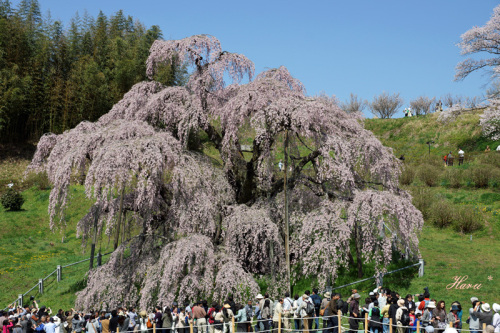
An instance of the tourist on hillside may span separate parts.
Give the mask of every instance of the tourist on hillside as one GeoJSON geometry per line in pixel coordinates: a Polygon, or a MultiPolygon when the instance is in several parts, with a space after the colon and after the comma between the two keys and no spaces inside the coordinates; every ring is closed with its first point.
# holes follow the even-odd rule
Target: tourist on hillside
{"type": "Polygon", "coordinates": [[[269,331],[270,327],[270,324],[269,324],[271,317],[270,299],[265,299],[263,305],[261,312],[262,323],[264,327],[263,331],[269,331]]]}
{"type": "Polygon", "coordinates": [[[236,332],[240,333],[245,332],[247,332],[247,317],[245,309],[242,305],[238,304],[235,307],[237,311],[237,313],[234,318],[235,318],[236,326],[236,332]]]}
{"type": "Polygon", "coordinates": [[[459,329],[461,325],[460,324],[460,320],[458,316],[458,313],[459,309],[457,305],[452,305],[451,310],[448,314],[447,317],[447,321],[449,324],[450,322],[453,328],[459,329]]]}
{"type": "Polygon", "coordinates": [[[293,301],[291,297],[290,296],[289,292],[285,292],[285,297],[283,301],[283,312],[284,322],[283,320],[284,327],[287,331],[292,329],[293,323],[293,301]]]}
{"type": "Polygon", "coordinates": [[[390,322],[389,311],[391,304],[389,300],[381,309],[381,313],[383,326],[383,333],[385,333],[389,332],[390,329],[389,328],[390,322]]]}
{"type": "Polygon", "coordinates": [[[328,303],[327,307],[325,310],[325,316],[327,316],[327,332],[330,333],[339,333],[338,311],[339,311],[338,305],[338,301],[340,297],[340,294],[336,293],[334,295],[328,303]]]}
{"type": "Polygon", "coordinates": [[[441,301],[440,301],[436,304],[436,308],[432,312],[434,320],[434,327],[438,333],[439,332],[442,331],[447,327],[446,322],[447,314],[446,316],[445,303],[442,299],[441,301]]]}
{"type": "Polygon", "coordinates": [[[434,326],[434,322],[435,320],[432,313],[436,306],[434,302],[430,301],[429,301],[425,307],[423,312],[421,321],[423,327],[431,326],[433,327],[434,326]]]}
{"type": "Polygon", "coordinates": [[[278,328],[280,323],[280,319],[283,314],[283,302],[284,302],[283,298],[279,298],[278,302],[274,308],[272,319],[273,323],[273,331],[274,333],[278,333],[278,328]]]}
{"type": "Polygon", "coordinates": [[[478,333],[476,332],[480,329],[479,324],[479,320],[473,313],[477,304],[478,303],[479,303],[478,299],[475,297],[473,297],[471,298],[472,306],[469,310],[469,316],[468,318],[469,328],[471,331],[471,333],[478,333]]]}
{"type": "Polygon", "coordinates": [[[405,300],[401,299],[397,301],[398,308],[396,312],[396,316],[397,330],[398,333],[405,333],[407,330],[405,326],[408,326],[410,323],[409,316],[409,312],[406,306],[405,305],[405,300]]]}
{"type": "Polygon", "coordinates": [[[318,289],[314,287],[312,295],[311,294],[310,299],[313,303],[315,309],[314,320],[314,329],[319,329],[319,313],[322,301],[320,296],[318,294],[318,289]]]}
{"type": "Polygon", "coordinates": [[[252,305],[252,301],[248,301],[247,306],[246,304],[245,309],[247,320],[247,332],[252,332],[252,320],[254,316],[254,311],[252,305]]]}
{"type": "Polygon", "coordinates": [[[314,305],[310,299],[309,294],[308,296],[306,292],[302,297],[302,301],[298,307],[297,312],[302,319],[302,323],[304,328],[303,331],[304,333],[308,333],[311,328],[311,323],[312,325],[310,318],[314,316],[314,305]]]}
{"type": "MultiPolygon", "coordinates": [[[[86,333],[98,333],[99,331],[100,325],[96,319],[95,315],[91,315],[88,322],[86,324],[85,329],[86,333]]],[[[50,333],[48,332],[46,331],[46,333],[50,333]]],[[[125,329],[124,333],[126,331],[125,329]]]]}
{"type": "Polygon", "coordinates": [[[330,292],[326,292],[324,295],[324,299],[323,297],[320,307],[320,315],[324,316],[323,317],[323,327],[325,330],[328,326],[328,314],[327,308],[331,299],[331,294],[330,292]]]}
{"type": "Polygon", "coordinates": [[[460,147],[458,152],[459,158],[459,166],[463,164],[464,160],[464,152],[460,147]]]}
{"type": "Polygon", "coordinates": [[[217,333],[223,333],[224,327],[224,319],[222,311],[220,306],[218,305],[216,305],[214,311],[215,311],[214,322],[214,332],[217,333]]]}
{"type": "Polygon", "coordinates": [[[451,150],[447,156],[447,162],[448,166],[453,166],[454,160],[454,155],[453,157],[451,150]]]}
{"type": "Polygon", "coordinates": [[[172,315],[171,311],[169,307],[165,307],[162,316],[162,324],[163,332],[165,333],[169,333],[171,332],[172,324],[172,315]]]}
{"type": "Polygon", "coordinates": [[[495,328],[495,333],[500,333],[500,305],[496,303],[494,303],[492,307],[492,308],[495,313],[493,317],[492,324],[495,328]]]}
{"type": "Polygon", "coordinates": [[[356,293],[352,295],[352,299],[349,304],[349,312],[350,310],[349,316],[351,317],[349,320],[349,330],[352,332],[357,332],[359,327],[360,311],[359,304],[360,294],[356,293]]]}
{"type": "Polygon", "coordinates": [[[298,294],[295,294],[294,296],[294,300],[292,309],[294,314],[293,316],[294,320],[294,326],[296,331],[300,330],[302,325],[301,324],[301,319],[300,315],[297,311],[300,305],[299,299],[300,299],[298,294]]]}
{"type": "Polygon", "coordinates": [[[217,305],[217,303],[215,302],[213,302],[211,307],[208,310],[207,315],[208,317],[209,333],[214,333],[215,328],[214,325],[215,316],[217,313],[216,309],[217,305]]]}
{"type": "Polygon", "coordinates": [[[486,153],[491,151],[490,147],[489,146],[488,144],[485,150],[486,153]]]}
{"type": "Polygon", "coordinates": [[[369,319],[370,317],[369,328],[371,333],[382,333],[381,311],[380,310],[378,301],[374,301],[372,307],[369,312],[369,319]]]}
{"type": "Polygon", "coordinates": [[[493,318],[493,314],[491,311],[490,305],[487,303],[482,302],[478,302],[475,306],[473,313],[473,315],[477,317],[479,320],[479,330],[482,330],[484,324],[489,325],[493,324],[492,323],[493,318]],[[478,311],[480,306],[481,312],[478,311]]]}
{"type": "Polygon", "coordinates": [[[447,159],[447,155],[445,154],[443,158],[443,160],[446,168],[447,164],[448,166],[447,159]]]}

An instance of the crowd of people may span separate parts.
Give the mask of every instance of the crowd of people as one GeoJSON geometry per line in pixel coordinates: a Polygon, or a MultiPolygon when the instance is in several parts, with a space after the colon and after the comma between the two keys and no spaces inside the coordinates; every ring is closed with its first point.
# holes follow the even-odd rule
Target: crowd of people
{"type": "Polygon", "coordinates": [[[286,292],[283,297],[273,301],[267,293],[256,295],[255,300],[250,300],[245,304],[236,304],[230,295],[222,304],[215,302],[209,305],[205,300],[180,305],[175,302],[169,306],[164,307],[158,306],[148,313],[144,310],[137,312],[136,308],[123,306],[116,309],[81,311],[60,309],[54,314],[51,309],[44,306],[39,307],[35,300],[30,306],[20,307],[10,306],[8,311],[0,312],[0,327],[3,333],[118,333],[122,332],[145,333],[154,331],[160,333],[212,333],[259,332],[263,333],[300,332],[339,333],[347,331],[356,332],[367,323],[367,329],[372,333],[413,333],[419,328],[427,333],[459,333],[462,329],[462,324],[465,317],[472,333],[482,332],[485,326],[487,333],[500,333],[500,305],[496,303],[491,306],[487,303],[472,296],[469,309],[456,301],[447,307],[444,301],[432,298],[427,287],[423,294],[401,296],[396,292],[380,287],[369,293],[364,303],[360,303],[361,296],[355,289],[345,302],[341,294],[325,292],[322,298],[316,290],[292,297],[286,292]],[[348,324],[343,325],[338,321],[342,317],[348,319],[348,324]]]}

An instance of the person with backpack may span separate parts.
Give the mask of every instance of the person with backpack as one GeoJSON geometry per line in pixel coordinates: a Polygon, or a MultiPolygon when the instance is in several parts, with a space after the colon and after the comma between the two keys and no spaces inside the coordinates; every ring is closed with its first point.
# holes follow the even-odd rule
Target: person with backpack
{"type": "Polygon", "coordinates": [[[372,307],[369,312],[369,328],[371,333],[381,333],[382,329],[382,325],[381,318],[382,318],[380,309],[378,301],[374,301],[372,307]]]}
{"type": "Polygon", "coordinates": [[[311,328],[311,320],[310,318],[314,317],[315,313],[314,303],[310,300],[310,297],[306,294],[305,293],[302,297],[302,302],[299,306],[297,310],[297,314],[302,318],[302,322],[304,327],[303,333],[309,333],[309,329],[311,328]]]}
{"type": "Polygon", "coordinates": [[[432,312],[435,307],[435,303],[431,301],[429,301],[425,307],[423,314],[421,319],[422,327],[432,326],[432,328],[434,323],[434,319],[432,313],[432,312]]]}
{"type": "Polygon", "coordinates": [[[299,331],[301,328],[301,321],[300,316],[297,311],[300,305],[299,299],[300,300],[298,293],[294,295],[294,300],[292,310],[293,310],[294,326],[296,331],[299,331]]]}
{"type": "Polygon", "coordinates": [[[320,316],[323,316],[323,328],[326,329],[328,325],[328,314],[327,308],[331,300],[331,294],[330,292],[326,292],[322,301],[320,308],[320,316]]]}
{"type": "Polygon", "coordinates": [[[411,321],[408,308],[405,305],[405,299],[401,299],[397,301],[398,308],[396,312],[396,316],[397,330],[398,333],[406,333],[407,331],[407,326],[409,326],[411,321]]]}
{"type": "Polygon", "coordinates": [[[254,316],[254,313],[252,305],[252,301],[248,301],[248,302],[244,309],[246,313],[247,323],[247,332],[252,332],[252,320],[254,316]]]}
{"type": "Polygon", "coordinates": [[[247,317],[245,308],[240,304],[236,304],[234,308],[238,311],[237,312],[236,316],[234,317],[236,322],[236,332],[240,333],[244,333],[247,332],[247,317]]]}
{"type": "Polygon", "coordinates": [[[359,328],[359,321],[363,319],[361,318],[360,317],[360,311],[359,304],[360,294],[356,293],[352,295],[351,299],[352,299],[349,304],[349,331],[356,333],[358,333],[357,332],[359,328]]]}
{"type": "Polygon", "coordinates": [[[319,314],[322,301],[320,296],[318,294],[318,290],[317,288],[313,288],[313,293],[310,297],[310,298],[313,303],[315,310],[314,321],[315,325],[314,329],[319,329],[319,314]]]}
{"type": "Polygon", "coordinates": [[[231,323],[233,316],[234,318],[234,314],[231,309],[231,305],[226,301],[224,305],[223,306],[222,310],[224,325],[224,333],[234,333],[233,330],[231,323]]]}
{"type": "Polygon", "coordinates": [[[340,294],[336,293],[337,294],[334,294],[331,300],[328,304],[326,309],[325,310],[324,314],[327,318],[327,333],[339,333],[338,313],[339,309],[338,310],[337,304],[340,294]]]}
{"type": "Polygon", "coordinates": [[[214,333],[222,333],[224,329],[224,318],[223,314],[219,305],[216,305],[214,308],[215,315],[214,316],[214,333]]]}

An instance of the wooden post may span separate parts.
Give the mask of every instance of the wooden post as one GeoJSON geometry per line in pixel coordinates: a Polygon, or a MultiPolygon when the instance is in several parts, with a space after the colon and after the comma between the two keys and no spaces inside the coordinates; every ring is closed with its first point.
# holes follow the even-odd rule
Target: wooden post
{"type": "Polygon", "coordinates": [[[369,332],[368,331],[368,313],[365,313],[364,328],[365,333],[369,332]]]}
{"type": "Polygon", "coordinates": [[[449,325],[450,328],[453,328],[453,322],[450,322],[449,325]]]}
{"type": "Polygon", "coordinates": [[[417,321],[416,329],[416,333],[420,333],[420,320],[417,321]]]}
{"type": "Polygon", "coordinates": [[[156,333],[156,323],[153,323],[153,333],[156,333]]]}
{"type": "Polygon", "coordinates": [[[282,327],[281,318],[281,313],[279,313],[278,318],[278,333],[281,333],[281,325],[282,327]]]}
{"type": "Polygon", "coordinates": [[[193,326],[193,322],[191,321],[189,321],[190,329],[190,333],[193,333],[194,331],[193,326]]]}
{"type": "Polygon", "coordinates": [[[338,333],[339,333],[343,332],[341,330],[341,327],[342,313],[339,309],[338,312],[338,333]]]}
{"type": "Polygon", "coordinates": [[[62,278],[62,267],[61,265],[57,265],[57,282],[60,282],[62,278]]]}
{"type": "Polygon", "coordinates": [[[487,332],[486,331],[486,325],[487,327],[486,323],[483,323],[483,333],[487,332]]]}
{"type": "Polygon", "coordinates": [[[390,318],[389,323],[389,333],[393,333],[393,327],[392,318],[390,318]]]}
{"type": "Polygon", "coordinates": [[[115,333],[120,333],[119,330],[119,326],[117,326],[117,332],[115,333]]]}
{"type": "Polygon", "coordinates": [[[231,322],[232,328],[232,329],[231,333],[235,333],[236,332],[235,329],[235,319],[233,315],[232,320],[232,324],[231,322]]]}
{"type": "Polygon", "coordinates": [[[39,293],[42,294],[43,294],[44,290],[43,289],[43,279],[39,279],[39,286],[38,284],[39,289],[39,293]]]}

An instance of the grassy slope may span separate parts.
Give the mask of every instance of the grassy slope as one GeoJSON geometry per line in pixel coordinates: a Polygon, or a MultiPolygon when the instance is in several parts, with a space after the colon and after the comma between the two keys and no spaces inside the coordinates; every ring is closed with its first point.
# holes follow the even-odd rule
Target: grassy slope
{"type": "MultiPolygon", "coordinates": [[[[385,284],[396,288],[401,294],[420,292],[425,286],[429,286],[434,297],[446,300],[448,304],[455,299],[465,304],[472,294],[491,302],[500,302],[500,289],[497,284],[500,277],[500,245],[498,241],[500,229],[500,215],[493,216],[494,212],[500,210],[499,190],[464,188],[454,190],[443,187],[432,188],[432,195],[445,198],[456,204],[475,204],[487,210],[488,226],[474,233],[472,242],[469,235],[462,235],[450,229],[438,229],[427,224],[419,238],[422,256],[426,261],[425,278],[416,278],[416,269],[399,272],[386,277],[385,284]],[[483,284],[479,290],[449,290],[445,287],[453,282],[454,276],[470,276],[467,282],[483,284]],[[493,280],[489,281],[487,276],[492,276],[493,280]]],[[[89,248],[82,248],[80,239],[76,238],[75,228],[77,222],[89,206],[80,186],[72,187],[73,198],[68,211],[66,241],[61,244],[61,234],[49,231],[47,210],[49,191],[30,187],[31,183],[27,182],[20,187],[28,189],[22,194],[27,198],[22,212],[5,212],[0,206],[0,227],[3,231],[0,237],[0,306],[5,305],[16,298],[19,292],[24,292],[36,284],[39,278],[45,276],[54,270],[57,264],[64,264],[88,257],[89,248]]],[[[469,157],[479,154],[488,144],[493,148],[500,144],[482,139],[478,128],[479,112],[472,112],[462,116],[454,123],[447,127],[436,121],[436,115],[415,118],[380,120],[366,120],[366,127],[374,132],[384,144],[393,147],[396,156],[404,154],[408,160],[418,163],[428,158],[428,146],[424,143],[430,139],[435,141],[431,151],[431,157],[437,158],[449,150],[457,151],[456,146],[463,146],[469,157]]],[[[69,308],[73,304],[75,297],[74,293],[84,287],[87,262],[64,270],[62,283],[55,282],[55,275],[48,280],[44,295],[36,295],[36,288],[32,294],[46,304],[55,307],[69,308]]],[[[22,173],[28,163],[26,159],[0,160],[0,186],[12,181],[17,185],[21,184],[22,173]]],[[[353,287],[365,293],[374,288],[372,280],[340,291],[346,296],[353,287]]],[[[355,281],[354,270],[343,272],[336,282],[336,286],[355,281]]],[[[305,279],[297,284],[295,291],[299,293],[310,288],[311,280],[305,279]]],[[[389,270],[405,266],[407,262],[402,261],[391,264],[389,270]]],[[[365,270],[366,277],[373,273],[373,269],[369,266],[365,270]]],[[[424,186],[417,181],[410,186],[424,186]]]]}
{"type": "MultiPolygon", "coordinates": [[[[429,286],[435,299],[444,299],[449,305],[451,301],[458,300],[463,304],[473,295],[490,302],[500,302],[500,234],[500,192],[498,188],[476,189],[472,186],[465,186],[459,189],[453,189],[442,186],[431,188],[429,200],[444,199],[455,205],[472,205],[483,211],[485,219],[485,227],[471,235],[460,234],[450,228],[440,229],[434,227],[427,222],[419,238],[421,254],[425,261],[425,277],[412,279],[408,287],[398,289],[402,293],[416,293],[422,291],[423,287],[429,286]],[[479,290],[446,289],[447,285],[451,284],[456,276],[468,276],[467,283],[482,285],[479,290]],[[487,279],[491,276],[492,280],[487,279]]],[[[429,160],[427,141],[431,140],[436,141],[431,147],[431,159],[436,159],[450,151],[457,155],[458,146],[466,151],[466,162],[462,169],[475,168],[474,159],[483,154],[487,144],[494,150],[500,142],[485,139],[480,136],[479,119],[480,111],[473,111],[460,116],[455,122],[444,124],[437,121],[437,114],[420,117],[380,120],[382,119],[368,119],[364,125],[370,130],[387,146],[392,147],[396,156],[405,155],[406,161],[416,168],[429,160]]],[[[418,188],[427,187],[417,179],[406,188],[411,192],[418,188]]]]}

